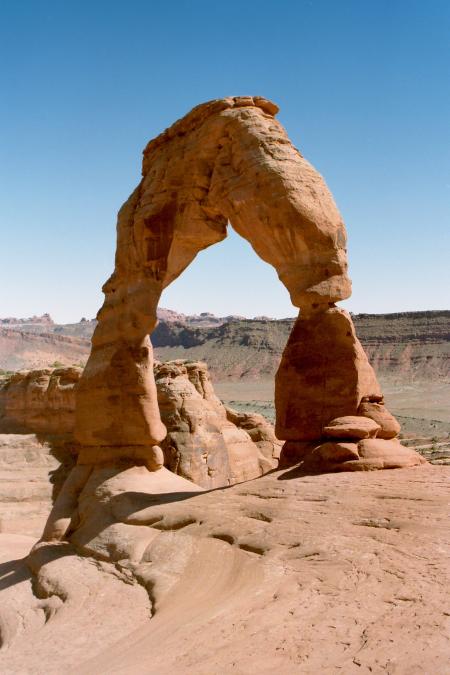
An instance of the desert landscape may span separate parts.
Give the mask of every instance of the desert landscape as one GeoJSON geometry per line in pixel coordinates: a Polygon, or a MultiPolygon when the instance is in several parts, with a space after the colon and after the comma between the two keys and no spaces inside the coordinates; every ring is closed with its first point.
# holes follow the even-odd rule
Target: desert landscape
{"type": "MultiPolygon", "coordinates": [[[[401,421],[403,433],[444,441],[450,431],[450,310],[378,315],[352,315],[357,334],[381,383],[390,408],[401,421]]],[[[239,409],[260,412],[274,422],[274,377],[286,342],[295,320],[291,318],[281,320],[259,317],[252,319],[236,316],[218,317],[206,312],[201,315],[188,315],[158,307],[158,324],[151,337],[156,359],[162,362],[177,359],[207,362],[215,390],[224,401],[239,409]]],[[[90,350],[90,339],[96,325],[95,319],[84,319],[74,324],[55,324],[48,314],[40,317],[18,318],[0,318],[0,378],[6,379],[14,371],[70,366],[84,367],[90,350]]]]}
{"type": "Polygon", "coordinates": [[[148,143],[143,152],[142,178],[118,214],[115,270],[103,286],[105,301],[96,318],[55,325],[50,315],[0,319],[0,670],[4,673],[131,673],[154,674],[353,673],[446,674],[450,655],[448,488],[450,484],[449,350],[450,310],[353,315],[337,304],[350,297],[345,226],[324,180],[293,145],[276,117],[279,107],[262,96],[234,96],[202,103],[148,143]],[[291,318],[193,315],[158,307],[162,291],[188,267],[198,252],[224,239],[230,226],[250,242],[257,256],[274,267],[299,314],[291,318]]]}

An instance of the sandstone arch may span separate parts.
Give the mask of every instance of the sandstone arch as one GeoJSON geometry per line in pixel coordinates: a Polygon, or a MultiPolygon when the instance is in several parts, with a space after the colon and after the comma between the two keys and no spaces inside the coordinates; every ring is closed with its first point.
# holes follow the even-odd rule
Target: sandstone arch
{"type": "Polygon", "coordinates": [[[351,286],[347,273],[345,226],[324,180],[291,144],[282,126],[274,118],[278,107],[261,97],[234,97],[201,104],[145,147],[141,182],[118,213],[115,271],[104,286],[105,300],[92,341],[92,351],[77,391],[76,436],[81,446],[79,464],[93,464],[121,457],[143,460],[156,469],[162,462],[157,447],[166,434],[159,415],[152,365],[152,349],[149,336],[156,324],[156,309],[162,290],[183,272],[199,251],[225,238],[228,221],[251,244],[257,254],[276,269],[300,315],[287,346],[277,378],[276,404],[278,437],[289,441],[285,455],[304,452],[303,442],[321,439],[323,427],[336,417],[357,414],[361,402],[379,405],[382,397],[377,380],[356,337],[350,316],[334,304],[350,296],[351,286]]]}

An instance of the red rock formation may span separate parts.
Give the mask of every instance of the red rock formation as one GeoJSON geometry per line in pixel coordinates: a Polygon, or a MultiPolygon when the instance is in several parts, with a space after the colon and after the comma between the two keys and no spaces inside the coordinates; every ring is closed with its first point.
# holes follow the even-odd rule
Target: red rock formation
{"type": "Polygon", "coordinates": [[[73,432],[75,420],[75,388],[80,378],[82,370],[77,367],[55,369],[47,369],[16,373],[7,380],[0,388],[0,427],[1,433],[30,433],[53,434],[67,434],[73,432]]]}
{"type": "Polygon", "coordinates": [[[358,407],[363,397],[381,399],[381,391],[374,372],[356,335],[350,315],[345,311],[336,307],[306,313],[301,312],[289,338],[276,376],[275,403],[277,414],[276,434],[278,438],[290,440],[311,440],[320,438],[324,427],[334,418],[357,414],[358,407]]]}
{"type": "MultiPolygon", "coordinates": [[[[179,276],[201,250],[225,238],[228,221],[248,241],[259,256],[274,267],[300,313],[285,350],[276,381],[277,437],[288,440],[288,448],[301,447],[305,463],[315,450],[304,446],[304,441],[323,439],[323,429],[336,417],[356,416],[361,402],[378,403],[383,400],[379,385],[356,336],[350,316],[334,304],[350,296],[351,288],[347,270],[345,226],[323,179],[291,144],[282,126],[274,119],[278,107],[261,97],[234,97],[200,105],[145,147],[141,182],[118,213],[115,271],[103,287],[105,299],[92,340],[92,351],[77,390],[75,437],[83,447],[78,462],[88,466],[121,458],[156,468],[161,464],[160,445],[168,433],[160,417],[153,368],[152,346],[148,336],[157,323],[157,306],[163,289],[179,276]]],[[[396,441],[365,439],[353,448],[329,445],[320,454],[319,470],[365,468],[388,468],[418,463],[417,458],[405,461],[396,441]],[[367,443],[385,443],[375,447],[367,443]]],[[[190,377],[179,385],[177,400],[162,400],[170,414],[177,415],[182,430],[184,401],[196,399],[184,390],[190,377]]],[[[50,517],[46,536],[58,531],[55,515],[50,517]]],[[[78,491],[84,475],[82,471],[76,482],[78,491]]],[[[69,484],[70,505],[76,502],[69,484]]]]}
{"type": "MultiPolygon", "coordinates": [[[[140,445],[127,447],[127,456],[155,471],[163,466],[204,488],[222,487],[258,477],[277,467],[281,444],[275,437],[272,425],[260,415],[241,414],[226,408],[214,393],[206,363],[179,361],[155,364],[155,376],[159,410],[168,432],[161,446],[152,446],[143,453],[140,445]]],[[[68,434],[71,442],[75,419],[75,403],[76,389],[82,371],[78,368],[23,372],[13,375],[0,386],[0,433],[33,433],[41,435],[68,434]]],[[[78,465],[86,465],[114,461],[116,454],[113,448],[88,448],[71,444],[74,453],[78,453],[78,465]]]]}
{"type": "Polygon", "coordinates": [[[105,448],[110,458],[111,447],[118,456],[127,456],[129,446],[140,446],[144,456],[147,448],[160,443],[166,433],[159,416],[152,372],[152,347],[147,335],[156,325],[156,309],[162,290],[186,268],[198,252],[225,237],[227,221],[250,243],[261,258],[274,266],[296,306],[308,308],[315,304],[327,309],[329,304],[349,296],[350,284],[346,271],[345,230],[341,217],[322,178],[291,144],[283,128],[274,118],[276,106],[262,98],[239,97],[215,101],[199,106],[148,145],[144,152],[143,179],[119,213],[115,272],[104,286],[105,302],[98,315],[98,325],[94,334],[92,352],[78,390],[76,435],[81,444],[93,448],[105,448]]]}
{"type": "Polygon", "coordinates": [[[159,407],[162,420],[168,430],[166,438],[162,443],[166,466],[174,472],[205,488],[217,488],[258,477],[278,466],[279,443],[275,437],[272,426],[261,416],[254,416],[251,428],[247,429],[247,416],[236,413],[232,416],[215,394],[209,376],[206,363],[174,361],[156,365],[155,373],[159,407]]]}
{"type": "Polygon", "coordinates": [[[374,420],[380,427],[380,429],[377,434],[377,438],[388,439],[396,437],[400,431],[400,425],[393,415],[386,409],[382,402],[376,402],[363,399],[358,409],[358,414],[374,420]]]}

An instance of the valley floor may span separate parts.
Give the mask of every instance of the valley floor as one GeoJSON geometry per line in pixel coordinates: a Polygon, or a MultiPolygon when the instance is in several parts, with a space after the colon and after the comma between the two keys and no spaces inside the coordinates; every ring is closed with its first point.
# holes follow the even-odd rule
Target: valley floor
{"type": "MultiPolygon", "coordinates": [[[[384,393],[387,406],[392,413],[398,418],[402,426],[402,431],[405,436],[422,436],[430,439],[437,438],[450,438],[450,383],[444,380],[415,382],[403,382],[380,378],[380,382],[384,393]]],[[[272,378],[255,381],[246,380],[213,382],[216,394],[229,405],[240,410],[260,412],[273,422],[275,417],[274,398],[274,382],[272,378]]]]}

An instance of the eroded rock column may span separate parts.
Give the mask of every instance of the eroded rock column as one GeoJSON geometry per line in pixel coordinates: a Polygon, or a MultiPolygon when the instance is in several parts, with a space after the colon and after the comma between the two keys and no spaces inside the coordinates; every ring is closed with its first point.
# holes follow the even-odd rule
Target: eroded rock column
{"type": "Polygon", "coordinates": [[[301,309],[286,346],[276,377],[275,400],[277,417],[276,434],[278,438],[286,440],[281,456],[281,464],[287,466],[302,461],[307,469],[318,471],[350,471],[408,467],[422,464],[426,461],[417,453],[402,446],[397,438],[401,426],[384,406],[384,398],[375,374],[357,337],[351,317],[346,311],[333,305],[327,307],[318,302],[301,309]]]}

